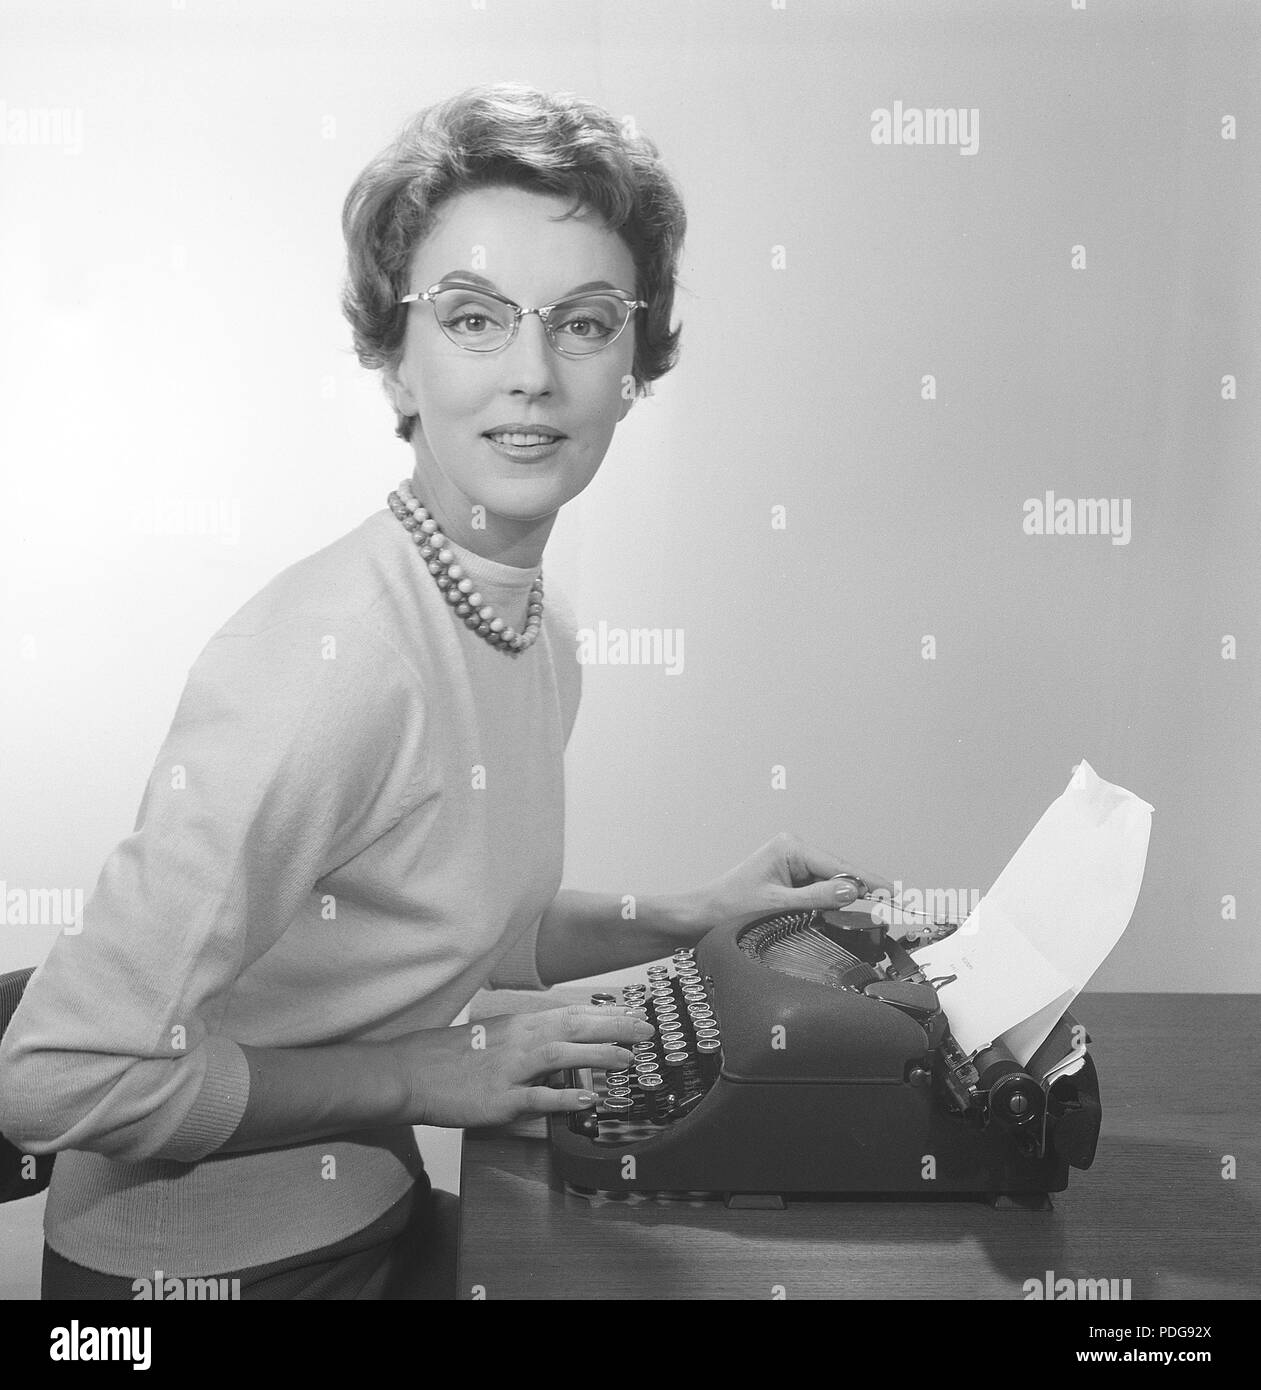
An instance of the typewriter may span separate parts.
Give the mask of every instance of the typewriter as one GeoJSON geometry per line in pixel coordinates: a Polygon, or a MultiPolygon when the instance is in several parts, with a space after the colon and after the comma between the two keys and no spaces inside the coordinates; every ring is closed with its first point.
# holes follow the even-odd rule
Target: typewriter
{"type": "Polygon", "coordinates": [[[634,1060],[624,1071],[569,1070],[561,1084],[592,1090],[599,1098],[593,1110],[548,1117],[553,1168],[577,1193],[642,1193],[721,1197],[734,1206],[779,1206],[792,1194],[976,1197],[1034,1207],[1049,1207],[1049,1194],[1067,1188],[1069,1167],[1088,1169],[1094,1158],[1101,1118],[1097,1078],[1084,1033],[1067,1012],[1025,1067],[999,1043],[969,1056],[954,1041],[939,991],[948,997],[948,982],[929,982],[906,944],[873,927],[871,917],[858,911],[780,913],[711,930],[696,947],[676,950],[670,965],[650,966],[645,983],[593,996],[593,1003],[624,1003],[655,1027],[654,1039],[634,1046],[634,1060]]]}

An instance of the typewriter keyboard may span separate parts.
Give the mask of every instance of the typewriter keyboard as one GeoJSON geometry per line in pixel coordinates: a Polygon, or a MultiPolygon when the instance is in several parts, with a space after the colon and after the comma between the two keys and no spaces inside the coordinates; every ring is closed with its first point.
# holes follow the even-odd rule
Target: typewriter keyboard
{"type": "Polygon", "coordinates": [[[623,1144],[645,1138],[690,1113],[719,1075],[721,1036],[710,993],[690,948],[679,948],[672,957],[673,972],[664,965],[649,967],[647,983],[623,987],[621,1000],[609,993],[592,994],[592,1004],[623,1004],[654,1027],[654,1039],[633,1045],[634,1061],[625,1069],[614,1072],[592,1071],[591,1086],[599,1098],[594,1108],[570,1116],[571,1128],[600,1143],[623,1144]]]}

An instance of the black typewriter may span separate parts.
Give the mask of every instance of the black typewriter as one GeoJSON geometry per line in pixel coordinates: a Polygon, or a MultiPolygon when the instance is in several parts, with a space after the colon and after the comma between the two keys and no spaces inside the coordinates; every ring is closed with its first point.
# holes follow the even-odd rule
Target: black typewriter
{"type": "Polygon", "coordinates": [[[949,982],[929,982],[906,945],[876,929],[866,913],[788,912],[713,930],[695,947],[676,950],[671,964],[649,967],[645,983],[593,997],[596,1003],[624,1003],[655,1027],[654,1039],[634,1046],[634,1061],[622,1071],[566,1071],[561,1084],[595,1091],[595,1108],[548,1118],[554,1168],[574,1191],[722,1196],[732,1205],[779,1205],[788,1194],[974,1196],[1038,1206],[1068,1186],[1068,1167],[1088,1168],[1094,1159],[1101,1117],[1097,1078],[1084,1032],[1067,1013],[1025,1067],[1000,1045],[967,1056],[953,1040],[941,998],[949,982]]]}

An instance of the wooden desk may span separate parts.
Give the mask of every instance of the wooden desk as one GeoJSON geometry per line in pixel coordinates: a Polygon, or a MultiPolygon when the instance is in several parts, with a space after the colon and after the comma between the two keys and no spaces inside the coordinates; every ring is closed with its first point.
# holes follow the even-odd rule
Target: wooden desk
{"type": "MultiPolygon", "coordinates": [[[[1054,1197],[1055,1211],[993,1210],[979,1203],[791,1202],[785,1211],[727,1210],[719,1203],[681,1203],[629,1198],[591,1202],[567,1193],[550,1168],[543,1121],[465,1133],[459,1297],[468,1299],[479,1285],[488,1299],[824,1299],[865,1298],[1023,1299],[1026,1278],[1130,1278],[1132,1299],[1240,1299],[1261,1297],[1261,1000],[1256,996],[1087,994],[1073,1008],[1092,1036],[1103,1107],[1103,1126],[1096,1163],[1089,1171],[1071,1170],[1068,1190],[1054,1197]],[[1226,1155],[1236,1160],[1237,1178],[1222,1178],[1226,1155]]],[[[588,993],[566,986],[542,994],[486,993],[473,1002],[474,1018],[588,998],[588,993]]]]}

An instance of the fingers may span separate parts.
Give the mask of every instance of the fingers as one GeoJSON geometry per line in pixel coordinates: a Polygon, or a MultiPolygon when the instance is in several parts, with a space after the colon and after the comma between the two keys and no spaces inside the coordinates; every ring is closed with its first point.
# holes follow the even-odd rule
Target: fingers
{"type": "Polygon", "coordinates": [[[554,1089],[543,1086],[533,1086],[526,1089],[522,1095],[521,1114],[546,1114],[579,1111],[591,1108],[596,1102],[597,1096],[592,1092],[573,1089],[554,1089]]]}
{"type": "Polygon", "coordinates": [[[788,869],[794,885],[801,886],[820,880],[828,880],[840,874],[849,874],[860,878],[869,889],[882,888],[891,893],[893,886],[890,881],[872,872],[858,868],[849,861],[827,852],[817,850],[805,844],[792,834],[784,832],[771,841],[769,846],[782,860],[788,869]]]}
{"type": "Polygon", "coordinates": [[[535,1045],[522,1051],[513,1079],[520,1081],[566,1068],[589,1067],[610,1070],[630,1065],[634,1058],[630,1044],[651,1040],[656,1033],[650,1024],[613,1006],[573,1005],[530,1016],[535,1029],[535,1045]]]}
{"type": "Polygon", "coordinates": [[[522,1081],[567,1068],[600,1068],[606,1070],[616,1070],[630,1065],[636,1059],[630,1049],[610,1044],[586,1044],[551,1040],[522,1057],[517,1079],[522,1081]]]}
{"type": "Polygon", "coordinates": [[[838,889],[846,886],[844,879],[851,878],[858,880],[860,896],[869,896],[879,890],[891,895],[893,890],[892,882],[868,870],[858,868],[845,861],[839,861],[843,866],[832,874],[827,875],[829,880],[843,876],[835,885],[838,889]],[[865,895],[860,891],[864,885],[867,891],[865,895]]]}
{"type": "Polygon", "coordinates": [[[574,1004],[561,1009],[550,1010],[531,1016],[536,1023],[541,1024],[548,1037],[569,1042],[607,1042],[625,1044],[651,1040],[656,1031],[646,1022],[628,1013],[619,1006],[574,1004]]]}

